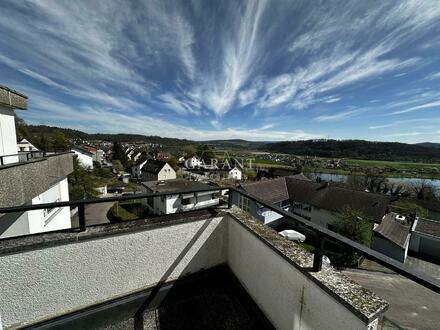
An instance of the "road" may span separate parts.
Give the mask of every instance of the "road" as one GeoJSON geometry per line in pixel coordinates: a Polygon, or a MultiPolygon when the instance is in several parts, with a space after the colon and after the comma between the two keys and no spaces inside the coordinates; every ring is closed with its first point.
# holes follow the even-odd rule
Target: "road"
{"type": "Polygon", "coordinates": [[[390,274],[361,270],[345,270],[343,273],[366,288],[369,289],[384,299],[390,304],[390,308],[385,314],[384,323],[381,328],[380,324],[378,329],[439,329],[440,319],[440,295],[429,290],[397,274],[390,274]]]}
{"type": "MultiPolygon", "coordinates": [[[[105,203],[91,204],[85,206],[85,210],[86,224],[89,225],[99,224],[106,223],[110,223],[107,217],[107,213],[114,203],[115,202],[107,202],[105,203]]],[[[72,217],[72,227],[78,227],[79,225],[78,218],[77,214],[72,217]]]]}

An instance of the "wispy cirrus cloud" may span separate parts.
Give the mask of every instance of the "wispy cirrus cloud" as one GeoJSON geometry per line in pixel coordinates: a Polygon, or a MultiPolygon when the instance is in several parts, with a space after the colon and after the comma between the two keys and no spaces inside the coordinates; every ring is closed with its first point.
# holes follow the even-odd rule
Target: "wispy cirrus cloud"
{"type": "Polygon", "coordinates": [[[352,110],[340,112],[330,115],[322,115],[315,118],[314,120],[321,122],[334,121],[339,121],[347,119],[352,117],[358,114],[362,113],[366,111],[365,109],[355,109],[357,110],[352,110]]]}
{"type": "MultiPolygon", "coordinates": [[[[440,26],[440,6],[434,1],[417,0],[396,2],[358,1],[344,3],[299,1],[270,3],[266,1],[183,2],[168,0],[94,2],[86,1],[29,0],[25,1],[4,1],[0,15],[0,63],[1,83],[22,86],[29,91],[49,93],[59,108],[65,110],[76,125],[86,118],[83,109],[133,116],[145,126],[144,135],[155,129],[146,120],[169,122],[175,130],[195,126],[195,136],[210,136],[209,129],[218,134],[246,134],[255,140],[257,132],[267,140],[273,133],[274,139],[315,135],[315,128],[306,124],[319,125],[319,131],[332,131],[332,123],[356,116],[362,108],[376,116],[384,114],[412,118],[423,110],[436,111],[440,98],[438,72],[440,44],[436,35],[440,26]],[[272,127],[262,124],[276,115],[291,119],[274,123],[272,127]],[[233,129],[234,121],[247,128],[241,130],[233,129]],[[291,133],[292,123],[298,130],[291,133]]],[[[393,127],[395,122],[392,116],[381,116],[381,124],[359,123],[351,134],[358,134],[360,129],[369,131],[368,127],[393,127]]],[[[44,108],[40,107],[25,113],[26,118],[36,123],[38,115],[45,116],[44,108]]],[[[114,125],[126,133],[140,127],[132,120],[126,120],[127,126],[114,125]]],[[[181,136],[178,131],[170,131],[177,137],[181,136]]]]}
{"type": "Polygon", "coordinates": [[[404,114],[407,113],[417,111],[428,109],[440,109],[440,100],[431,102],[423,104],[422,104],[405,109],[392,112],[389,114],[392,115],[404,114]]]}

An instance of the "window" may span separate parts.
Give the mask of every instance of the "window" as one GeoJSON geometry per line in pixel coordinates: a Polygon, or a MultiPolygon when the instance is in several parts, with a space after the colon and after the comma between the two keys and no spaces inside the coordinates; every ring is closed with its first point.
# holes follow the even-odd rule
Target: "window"
{"type": "Polygon", "coordinates": [[[244,195],[239,195],[239,207],[245,211],[248,212],[250,211],[250,203],[249,199],[243,196],[244,195]]]}
{"type": "MultiPolygon", "coordinates": [[[[45,217],[47,217],[52,211],[56,209],[56,207],[51,207],[53,208],[49,208],[43,209],[44,218],[45,217]]],[[[52,202],[55,203],[56,203],[60,201],[60,199],[58,198],[54,201],[52,202]]]]}
{"type": "Polygon", "coordinates": [[[191,198],[184,198],[183,200],[182,198],[181,204],[183,205],[187,205],[191,204],[191,198]]]}

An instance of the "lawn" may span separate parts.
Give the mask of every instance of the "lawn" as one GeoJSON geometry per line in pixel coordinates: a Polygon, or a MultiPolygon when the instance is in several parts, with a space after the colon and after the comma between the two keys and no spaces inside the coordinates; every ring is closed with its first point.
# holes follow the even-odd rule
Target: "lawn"
{"type": "Polygon", "coordinates": [[[351,159],[344,159],[344,162],[351,165],[365,166],[376,167],[382,168],[387,167],[399,169],[412,169],[416,170],[424,168],[431,168],[436,167],[440,168],[440,163],[416,163],[408,162],[386,161],[365,160],[351,159]]]}

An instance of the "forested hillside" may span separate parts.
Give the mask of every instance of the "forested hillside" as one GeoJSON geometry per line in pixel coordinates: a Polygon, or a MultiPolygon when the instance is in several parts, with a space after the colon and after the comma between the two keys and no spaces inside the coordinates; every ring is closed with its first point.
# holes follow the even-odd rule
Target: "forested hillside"
{"type": "Polygon", "coordinates": [[[414,144],[408,144],[392,142],[373,142],[361,140],[307,140],[305,141],[292,141],[269,143],[263,147],[266,151],[323,157],[346,158],[381,160],[409,161],[440,162],[440,149],[414,144]]]}

